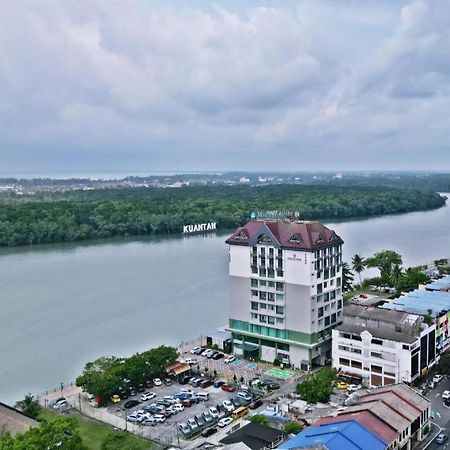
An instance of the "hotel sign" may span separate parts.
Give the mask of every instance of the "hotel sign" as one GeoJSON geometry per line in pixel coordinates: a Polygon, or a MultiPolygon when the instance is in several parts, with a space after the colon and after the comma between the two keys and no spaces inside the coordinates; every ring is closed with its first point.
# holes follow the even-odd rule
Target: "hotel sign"
{"type": "Polygon", "coordinates": [[[212,222],[208,223],[205,223],[192,225],[192,224],[183,226],[183,234],[184,234],[209,231],[216,230],[217,228],[216,222],[212,222]]]}
{"type": "Polygon", "coordinates": [[[252,220],[278,220],[295,219],[299,219],[300,215],[299,211],[290,211],[273,210],[269,211],[253,211],[250,216],[252,220]]]}

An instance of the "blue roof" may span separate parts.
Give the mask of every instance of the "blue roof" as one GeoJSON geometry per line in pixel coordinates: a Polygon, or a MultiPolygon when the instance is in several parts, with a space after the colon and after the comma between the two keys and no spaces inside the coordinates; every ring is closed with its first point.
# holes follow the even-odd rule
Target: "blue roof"
{"type": "Polygon", "coordinates": [[[279,449],[288,449],[322,445],[329,450],[386,450],[387,444],[363,426],[354,420],[345,420],[340,422],[335,422],[307,428],[293,438],[282,444],[279,449]]]}
{"type": "Polygon", "coordinates": [[[450,310],[450,292],[430,291],[416,289],[407,295],[394,299],[392,303],[386,303],[380,306],[381,308],[394,310],[423,315],[427,314],[430,308],[434,317],[438,316],[443,310],[448,311],[450,310]]]}
{"type": "Polygon", "coordinates": [[[426,288],[431,290],[450,289],[450,275],[448,275],[438,280],[427,284],[426,288]]]}

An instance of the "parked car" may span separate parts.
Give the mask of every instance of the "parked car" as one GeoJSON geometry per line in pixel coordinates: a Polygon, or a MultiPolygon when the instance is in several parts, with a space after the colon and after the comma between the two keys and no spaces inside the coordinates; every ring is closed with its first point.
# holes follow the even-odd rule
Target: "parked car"
{"type": "Polygon", "coordinates": [[[215,418],[219,417],[219,410],[215,407],[210,407],[208,411],[211,416],[215,418]]]}
{"type": "Polygon", "coordinates": [[[255,401],[249,405],[249,408],[252,409],[256,409],[261,406],[263,405],[263,401],[261,400],[257,400],[255,401]]]}
{"type": "Polygon", "coordinates": [[[129,409],[133,407],[138,405],[140,402],[137,400],[133,399],[125,402],[123,406],[124,408],[129,409]]]}
{"type": "Polygon", "coordinates": [[[150,417],[148,418],[147,418],[140,423],[145,426],[153,426],[157,425],[158,422],[157,421],[154,417],[150,417]]]}
{"type": "Polygon", "coordinates": [[[243,399],[248,402],[250,402],[252,399],[251,395],[246,392],[239,391],[237,394],[237,396],[243,399]]]}
{"type": "Polygon", "coordinates": [[[445,399],[444,402],[444,406],[449,407],[450,407],[450,399],[445,399]]]}
{"type": "Polygon", "coordinates": [[[222,402],[223,407],[229,412],[235,411],[234,410],[235,408],[233,404],[228,400],[226,400],[222,402]]]}
{"type": "Polygon", "coordinates": [[[121,400],[122,399],[118,396],[120,395],[114,394],[111,398],[111,402],[115,404],[120,402],[121,400]]]}
{"type": "Polygon", "coordinates": [[[154,378],[153,380],[153,384],[156,386],[162,386],[162,382],[160,378],[154,378]]]}
{"type": "Polygon", "coordinates": [[[156,394],[153,392],[149,392],[141,395],[141,401],[147,401],[152,399],[156,397],[156,394]]]}
{"type": "Polygon", "coordinates": [[[201,414],[200,416],[195,416],[196,421],[199,427],[202,428],[206,423],[204,418],[201,414]]]}
{"type": "Polygon", "coordinates": [[[217,428],[211,427],[202,431],[201,436],[204,437],[208,437],[216,433],[217,432],[217,428]]]}
{"type": "Polygon", "coordinates": [[[142,393],[145,391],[145,386],[143,384],[139,384],[137,388],[137,392],[142,393]]]}
{"type": "Polygon", "coordinates": [[[197,346],[192,349],[190,351],[191,354],[198,354],[198,353],[201,349],[202,348],[197,346]]]}
{"type": "Polygon", "coordinates": [[[199,387],[204,388],[206,388],[212,385],[213,384],[212,381],[208,379],[209,380],[202,380],[204,381],[200,382],[199,387]]]}
{"type": "Polygon", "coordinates": [[[222,428],[228,425],[234,421],[229,417],[225,417],[225,418],[220,419],[217,425],[222,428]]]}
{"type": "Polygon", "coordinates": [[[205,411],[207,412],[203,412],[203,417],[206,423],[209,424],[213,422],[214,421],[214,417],[208,412],[210,411],[205,411]]]}
{"type": "Polygon", "coordinates": [[[215,381],[213,385],[215,388],[219,388],[225,384],[225,381],[221,380],[216,380],[218,381],[215,381]]]}
{"type": "Polygon", "coordinates": [[[154,386],[153,382],[151,380],[147,380],[145,384],[147,388],[153,388],[154,386]]]}
{"type": "Polygon", "coordinates": [[[352,392],[354,392],[360,389],[361,389],[362,386],[358,384],[349,384],[347,390],[347,391],[352,392]]]}
{"type": "Polygon", "coordinates": [[[184,376],[179,379],[179,383],[183,385],[187,384],[188,382],[191,377],[189,376],[184,376]]]}
{"type": "Polygon", "coordinates": [[[163,414],[156,414],[153,416],[155,420],[159,423],[161,423],[165,422],[166,418],[163,414]]]}
{"type": "Polygon", "coordinates": [[[444,444],[448,439],[448,435],[444,433],[439,433],[435,439],[435,442],[440,445],[444,444]]]}
{"type": "Polygon", "coordinates": [[[440,374],[436,374],[433,378],[433,382],[438,383],[443,379],[443,376],[440,374]]]}
{"type": "Polygon", "coordinates": [[[119,392],[118,396],[119,395],[121,399],[128,399],[129,397],[129,391],[128,391],[124,389],[124,390],[119,391],[119,392]]]}
{"type": "Polygon", "coordinates": [[[224,363],[230,363],[236,360],[236,356],[232,355],[227,356],[224,360],[224,363]]]}
{"type": "Polygon", "coordinates": [[[442,394],[442,398],[445,399],[450,399],[450,391],[448,390],[444,391],[442,394]]]}
{"type": "Polygon", "coordinates": [[[191,407],[192,405],[192,401],[188,399],[184,400],[180,403],[185,407],[191,407]]]}
{"type": "Polygon", "coordinates": [[[225,385],[222,385],[221,389],[228,392],[233,392],[237,389],[233,386],[229,386],[231,385],[223,384],[225,385]]]}
{"type": "Polygon", "coordinates": [[[211,359],[218,360],[224,358],[225,355],[223,353],[219,352],[211,357],[213,358],[211,359]]]}
{"type": "Polygon", "coordinates": [[[269,390],[275,390],[280,389],[280,384],[276,382],[270,382],[266,384],[266,388],[269,390]]]}
{"type": "Polygon", "coordinates": [[[164,384],[168,386],[172,385],[172,380],[168,378],[165,378],[164,380],[164,384]]]}
{"type": "Polygon", "coordinates": [[[193,432],[197,431],[198,429],[198,425],[195,419],[193,418],[189,418],[187,422],[187,423],[193,432]]]}
{"type": "Polygon", "coordinates": [[[186,436],[192,433],[192,431],[189,425],[185,423],[180,423],[179,426],[180,431],[186,436]]]}

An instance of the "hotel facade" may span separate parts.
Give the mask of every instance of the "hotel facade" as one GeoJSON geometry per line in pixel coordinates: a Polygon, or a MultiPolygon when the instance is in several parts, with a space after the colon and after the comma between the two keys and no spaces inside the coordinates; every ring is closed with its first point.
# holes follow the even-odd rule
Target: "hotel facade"
{"type": "Polygon", "coordinates": [[[342,239],[333,231],[318,222],[270,220],[254,220],[239,228],[226,241],[229,247],[230,308],[229,330],[232,334],[233,350],[236,354],[272,362],[276,359],[299,368],[307,369],[313,365],[322,365],[331,360],[331,329],[342,321],[342,239]]]}

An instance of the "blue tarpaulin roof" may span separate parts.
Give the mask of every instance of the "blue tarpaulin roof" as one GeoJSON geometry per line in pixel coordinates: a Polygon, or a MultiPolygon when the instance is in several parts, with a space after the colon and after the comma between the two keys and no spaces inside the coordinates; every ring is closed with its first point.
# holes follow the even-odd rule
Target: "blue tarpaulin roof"
{"type": "Polygon", "coordinates": [[[346,421],[336,422],[310,427],[304,430],[296,436],[282,444],[278,449],[298,449],[321,445],[325,447],[329,450],[385,450],[388,445],[360,424],[354,420],[344,420],[346,421]]]}
{"type": "Polygon", "coordinates": [[[427,284],[426,288],[432,290],[449,289],[450,289],[450,275],[448,275],[436,281],[427,284]]]}
{"type": "Polygon", "coordinates": [[[399,297],[391,303],[386,303],[380,306],[382,308],[412,313],[417,314],[426,315],[431,308],[433,317],[437,316],[443,311],[450,311],[450,292],[428,291],[417,289],[407,295],[399,297]]]}

